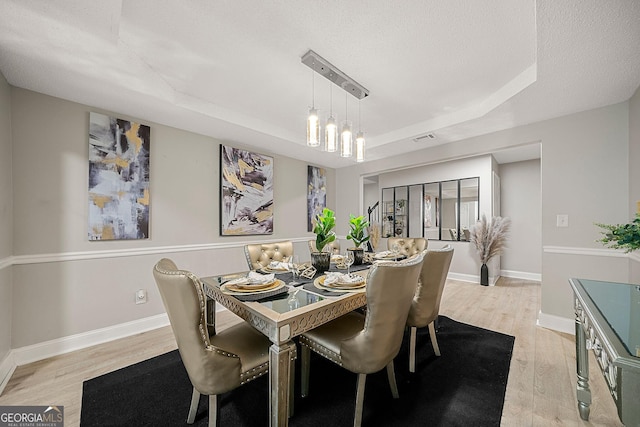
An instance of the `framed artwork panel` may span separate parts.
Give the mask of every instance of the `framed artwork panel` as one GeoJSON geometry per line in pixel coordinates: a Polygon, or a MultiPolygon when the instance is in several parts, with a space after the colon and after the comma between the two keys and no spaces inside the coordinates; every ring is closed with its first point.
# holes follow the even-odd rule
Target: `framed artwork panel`
{"type": "Polygon", "coordinates": [[[90,112],[89,126],[88,240],[107,240],[144,239],[149,238],[149,219],[150,197],[149,188],[150,144],[150,127],[145,125],[96,113],[90,112]]]}
{"type": "Polygon", "coordinates": [[[268,156],[220,144],[220,169],[221,173],[220,184],[221,188],[220,199],[220,232],[221,236],[273,234],[273,210],[274,206],[273,189],[273,158],[268,156]]]}
{"type": "Polygon", "coordinates": [[[307,207],[307,219],[308,231],[312,232],[315,225],[315,219],[317,214],[321,213],[326,206],[326,169],[308,165],[307,207]]]}

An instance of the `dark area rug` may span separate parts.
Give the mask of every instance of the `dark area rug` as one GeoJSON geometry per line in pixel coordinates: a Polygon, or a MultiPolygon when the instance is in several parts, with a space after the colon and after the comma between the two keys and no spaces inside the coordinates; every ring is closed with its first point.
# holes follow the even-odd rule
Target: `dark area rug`
{"type": "MultiPolygon", "coordinates": [[[[364,426],[499,426],[502,412],[514,337],[465,324],[441,316],[438,323],[438,340],[442,356],[436,357],[431,346],[427,327],[418,331],[416,373],[408,372],[408,332],[405,337],[401,351],[394,364],[401,399],[392,399],[385,370],[367,376],[363,420],[364,426]]],[[[185,426],[192,388],[177,350],[84,382],[81,413],[81,426],[185,426]]],[[[295,414],[289,421],[290,426],[352,426],[355,406],[356,375],[312,353],[310,381],[310,397],[300,399],[299,376],[296,374],[296,389],[295,414]]],[[[220,397],[220,426],[268,426],[268,374],[220,397]]],[[[194,426],[206,426],[208,421],[208,399],[202,395],[194,426]]],[[[299,374],[299,362],[295,370],[299,374]]]]}

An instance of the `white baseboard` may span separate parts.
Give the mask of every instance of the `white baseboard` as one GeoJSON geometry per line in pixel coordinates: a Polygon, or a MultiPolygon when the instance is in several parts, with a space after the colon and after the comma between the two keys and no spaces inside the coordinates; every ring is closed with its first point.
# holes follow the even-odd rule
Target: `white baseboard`
{"type": "Polygon", "coordinates": [[[19,366],[62,354],[118,339],[169,325],[169,321],[166,312],[162,314],[86,332],[19,348],[12,350],[14,357],[15,364],[19,366]]]}
{"type": "Polygon", "coordinates": [[[573,335],[575,332],[575,319],[571,318],[566,318],[558,316],[543,313],[539,311],[538,315],[537,326],[538,326],[573,335]]]}
{"type": "Polygon", "coordinates": [[[456,280],[461,281],[468,282],[472,282],[479,283],[480,277],[479,275],[475,275],[465,274],[459,273],[449,272],[447,276],[448,279],[456,280]]]}
{"type": "Polygon", "coordinates": [[[517,271],[505,270],[501,270],[501,276],[518,279],[535,281],[542,282],[542,275],[539,273],[534,273],[517,271]]]}
{"type": "Polygon", "coordinates": [[[0,396],[3,392],[17,366],[14,357],[13,350],[10,350],[8,354],[0,364],[0,396]]]}

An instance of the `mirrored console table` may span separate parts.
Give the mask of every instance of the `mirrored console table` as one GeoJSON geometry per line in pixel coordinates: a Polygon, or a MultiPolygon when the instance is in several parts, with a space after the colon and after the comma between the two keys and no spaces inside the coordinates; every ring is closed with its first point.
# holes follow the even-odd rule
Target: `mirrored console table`
{"type": "Polygon", "coordinates": [[[569,281],[575,295],[575,321],[578,409],[582,420],[588,420],[591,401],[591,393],[589,385],[588,349],[593,351],[599,367],[604,376],[611,395],[615,402],[620,420],[627,426],[640,426],[640,285],[571,278],[569,281]]]}

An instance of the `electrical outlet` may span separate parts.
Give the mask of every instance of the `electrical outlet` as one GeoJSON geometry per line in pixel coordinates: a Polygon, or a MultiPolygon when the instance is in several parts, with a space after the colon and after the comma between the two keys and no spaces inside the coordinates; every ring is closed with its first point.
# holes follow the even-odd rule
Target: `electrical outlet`
{"type": "Polygon", "coordinates": [[[568,227],[568,215],[566,214],[561,214],[557,215],[557,227],[568,227]]]}
{"type": "Polygon", "coordinates": [[[141,289],[137,291],[135,295],[135,303],[138,304],[142,304],[147,302],[147,294],[146,290],[142,289],[141,289]]]}

